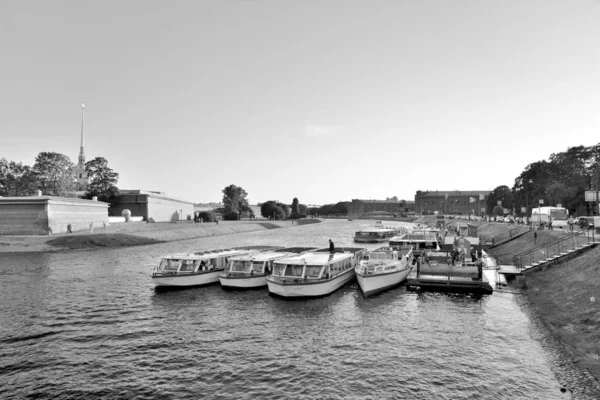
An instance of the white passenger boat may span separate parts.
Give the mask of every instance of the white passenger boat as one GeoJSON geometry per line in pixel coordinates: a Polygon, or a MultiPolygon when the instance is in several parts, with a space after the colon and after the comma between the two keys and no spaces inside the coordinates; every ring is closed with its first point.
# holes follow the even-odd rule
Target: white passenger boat
{"type": "Polygon", "coordinates": [[[413,254],[412,247],[407,246],[398,250],[388,247],[378,249],[370,252],[355,268],[358,283],[365,297],[375,294],[400,284],[405,281],[412,268],[413,254]]]}
{"type": "Polygon", "coordinates": [[[267,277],[267,283],[270,294],[291,298],[325,296],[335,291],[356,277],[354,268],[366,253],[366,248],[348,248],[346,249],[339,249],[332,253],[327,249],[274,260],[272,274],[267,277]]]}
{"type": "Polygon", "coordinates": [[[396,235],[401,232],[402,228],[378,227],[373,228],[369,228],[356,232],[354,236],[354,241],[366,243],[367,242],[375,243],[379,243],[387,241],[396,235]]]}
{"type": "Polygon", "coordinates": [[[163,257],[158,266],[154,267],[151,276],[152,280],[157,286],[166,287],[182,287],[204,285],[214,283],[219,281],[218,275],[222,273],[228,262],[229,258],[257,251],[256,250],[240,249],[226,249],[222,250],[217,250],[189,253],[176,254],[163,257]]]}
{"type": "Polygon", "coordinates": [[[263,287],[267,285],[266,278],[273,269],[273,262],[278,259],[292,256],[312,250],[317,250],[313,247],[294,247],[256,253],[240,255],[230,258],[228,264],[223,272],[218,277],[223,288],[230,289],[247,289],[263,287]]]}
{"type": "Polygon", "coordinates": [[[414,255],[419,255],[424,251],[440,250],[437,232],[433,232],[424,230],[422,231],[412,231],[412,232],[396,236],[390,239],[389,246],[399,250],[407,246],[412,247],[414,255]]]}

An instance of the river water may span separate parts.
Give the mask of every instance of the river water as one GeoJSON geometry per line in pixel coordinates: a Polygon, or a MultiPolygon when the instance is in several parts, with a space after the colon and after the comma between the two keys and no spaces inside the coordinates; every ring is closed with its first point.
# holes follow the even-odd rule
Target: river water
{"type": "Polygon", "coordinates": [[[61,398],[218,399],[343,398],[366,399],[399,398],[414,399],[561,399],[570,398],[553,375],[547,352],[534,338],[536,328],[518,304],[515,294],[498,292],[479,299],[461,295],[417,294],[400,287],[365,300],[356,281],[325,298],[292,301],[269,296],[268,291],[226,292],[218,285],[174,291],[156,291],[148,274],[162,255],[175,252],[259,244],[326,247],[331,237],[337,246],[356,246],[351,239],[355,230],[372,225],[369,221],[328,221],[318,224],[129,248],[22,255],[0,255],[0,398],[61,398]]]}

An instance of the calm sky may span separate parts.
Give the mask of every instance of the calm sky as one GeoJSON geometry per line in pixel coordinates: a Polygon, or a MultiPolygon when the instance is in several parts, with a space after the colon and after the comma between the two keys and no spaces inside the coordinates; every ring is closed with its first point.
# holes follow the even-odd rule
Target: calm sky
{"type": "Polygon", "coordinates": [[[158,190],[194,202],[221,201],[223,188],[231,183],[244,187],[252,203],[276,200],[290,203],[295,196],[304,204],[321,204],[360,199],[413,198],[417,190],[491,190],[500,185],[510,186],[527,165],[579,145],[590,146],[600,142],[600,1],[505,0],[271,1],[37,1],[3,0],[0,4],[0,157],[33,165],[35,156],[43,150],[64,153],[76,164],[79,151],[81,103],[85,103],[85,149],[87,161],[101,155],[120,176],[120,189],[158,190]]]}

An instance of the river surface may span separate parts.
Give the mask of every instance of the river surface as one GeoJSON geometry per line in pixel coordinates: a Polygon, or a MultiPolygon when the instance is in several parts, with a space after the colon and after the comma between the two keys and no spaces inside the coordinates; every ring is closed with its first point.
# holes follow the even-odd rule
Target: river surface
{"type": "Polygon", "coordinates": [[[548,354],[534,338],[533,325],[513,294],[500,292],[478,299],[468,296],[407,292],[403,286],[364,300],[356,280],[326,298],[292,301],[269,296],[267,289],[241,292],[226,292],[218,285],[174,291],[156,291],[148,273],[163,254],[255,244],[327,247],[329,237],[339,246],[355,246],[351,238],[355,230],[373,225],[368,221],[328,221],[324,223],[137,247],[56,253],[0,255],[0,398],[119,399],[258,399],[305,398],[404,399],[568,399],[552,372],[548,354]]]}

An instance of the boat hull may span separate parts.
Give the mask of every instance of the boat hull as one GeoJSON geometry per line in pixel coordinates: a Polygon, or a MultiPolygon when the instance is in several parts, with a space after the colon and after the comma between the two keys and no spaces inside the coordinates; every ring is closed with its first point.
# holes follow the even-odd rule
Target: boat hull
{"type": "Polygon", "coordinates": [[[411,271],[412,267],[408,266],[405,268],[395,272],[383,274],[371,275],[367,275],[357,274],[357,280],[364,296],[367,297],[381,292],[396,286],[404,282],[411,271]]]}
{"type": "Polygon", "coordinates": [[[222,269],[213,271],[200,273],[201,274],[169,275],[156,274],[152,276],[152,282],[158,286],[165,287],[178,287],[201,286],[219,282],[219,277],[217,276],[223,272],[222,269]]]}
{"type": "Polygon", "coordinates": [[[407,287],[410,289],[417,289],[427,291],[433,291],[449,293],[462,293],[485,294],[493,294],[493,287],[488,282],[462,279],[444,279],[418,278],[416,279],[412,279],[407,282],[407,287]]]}
{"type": "Polygon", "coordinates": [[[219,280],[223,288],[230,289],[250,289],[263,287],[267,285],[266,275],[258,276],[232,277],[228,277],[223,275],[219,275],[219,280]]]}
{"type": "Polygon", "coordinates": [[[267,279],[268,288],[270,293],[277,296],[289,298],[316,297],[326,296],[334,292],[355,278],[355,273],[353,268],[344,273],[328,280],[317,282],[282,283],[267,279]]]}
{"type": "Polygon", "coordinates": [[[354,242],[361,243],[381,243],[389,241],[390,238],[379,238],[375,239],[371,238],[359,238],[355,237],[354,240],[354,242]]]}

